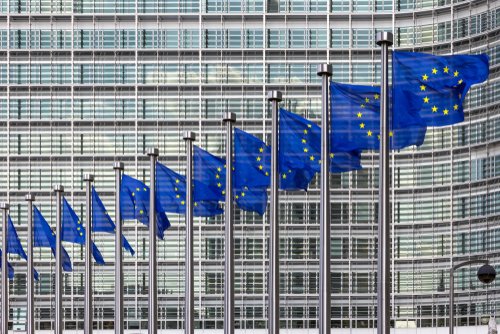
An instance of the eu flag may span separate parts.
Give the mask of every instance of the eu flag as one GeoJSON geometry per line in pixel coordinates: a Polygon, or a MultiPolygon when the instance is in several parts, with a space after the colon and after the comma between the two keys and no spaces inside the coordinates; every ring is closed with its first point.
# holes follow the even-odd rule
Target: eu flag
{"type": "MultiPolygon", "coordinates": [[[[74,211],[65,198],[63,196],[62,223],[62,234],[61,239],[65,241],[82,245],[86,244],[85,243],[85,229],[82,224],[79,218],[74,211]]],[[[105,264],[103,257],[96,245],[92,241],[92,252],[94,258],[98,264],[105,264]]]]}
{"type": "Polygon", "coordinates": [[[239,188],[245,187],[261,187],[266,188],[270,186],[270,169],[271,157],[270,146],[266,145],[262,140],[244,131],[234,127],[234,158],[235,182],[239,188]]]}
{"type": "MultiPolygon", "coordinates": [[[[25,252],[22,246],[16,230],[14,225],[11,219],[10,215],[8,215],[8,220],[7,249],[7,253],[13,254],[17,254],[18,255],[25,260],[28,260],[27,254],[25,252]]],[[[40,279],[39,278],[38,272],[35,269],[34,274],[35,281],[36,280],[40,279]]]]}
{"type": "MultiPolygon", "coordinates": [[[[34,206],[34,228],[33,226],[34,234],[34,247],[50,247],[55,258],[56,255],[56,238],[55,234],[51,229],[48,223],[43,216],[36,206],[34,206]]],[[[72,270],[71,260],[69,255],[61,245],[62,257],[62,266],[64,271],[71,272],[72,270]]]]}
{"type": "Polygon", "coordinates": [[[422,53],[394,51],[393,58],[394,104],[397,110],[407,110],[412,113],[419,114],[425,121],[428,126],[442,126],[454,124],[464,120],[463,103],[466,94],[472,85],[487,80],[489,73],[489,65],[488,56],[484,54],[478,55],[462,55],[438,56],[422,53]],[[410,94],[417,99],[407,99],[410,94]]]}
{"type": "MultiPolygon", "coordinates": [[[[219,194],[219,201],[225,201],[226,183],[225,185],[226,171],[226,164],[224,159],[215,156],[196,146],[194,148],[194,177],[199,183],[203,183],[215,193],[219,194]]],[[[244,171],[248,168],[242,166],[243,170],[239,173],[239,169],[234,168],[233,177],[234,177],[233,192],[235,203],[242,209],[248,211],[254,211],[263,216],[267,205],[267,190],[263,187],[253,187],[251,182],[243,183],[244,176],[240,179],[239,174],[243,174],[248,177],[248,172],[244,171]]]]}
{"type": "MultiPolygon", "coordinates": [[[[139,220],[143,225],[149,226],[150,191],[148,186],[147,186],[142,182],[125,174],[122,177],[120,193],[120,207],[122,219],[127,220],[139,220]]],[[[157,229],[156,233],[158,237],[163,240],[164,236],[164,231],[168,229],[171,225],[164,211],[161,207],[157,196],[156,211],[156,215],[157,229]]]]}
{"type": "MultiPolygon", "coordinates": [[[[157,161],[157,197],[162,209],[166,212],[170,212],[180,214],[185,214],[186,210],[186,181],[185,177],[179,174],[157,161]]],[[[194,182],[194,216],[209,217],[221,214],[223,212],[218,203],[214,198],[218,198],[217,194],[203,183],[198,182],[194,182]],[[209,198],[212,200],[206,201],[200,200],[200,198],[209,198]]]]}
{"type": "MultiPolygon", "coordinates": [[[[280,109],[279,114],[279,157],[280,189],[292,190],[301,189],[306,190],[310,182],[321,169],[321,128],[311,121],[284,109],[280,109]]],[[[336,152],[334,149],[330,154],[331,163],[330,166],[330,172],[343,172],[360,169],[360,153],[356,150],[336,152]]]]}
{"type": "MultiPolygon", "coordinates": [[[[331,82],[330,86],[331,98],[331,141],[332,149],[336,151],[346,151],[370,149],[379,150],[380,136],[380,87],[353,85],[331,82]]],[[[389,109],[392,116],[392,123],[389,136],[392,149],[400,149],[413,145],[420,146],[424,141],[426,130],[426,123],[419,115],[399,106],[389,109]]],[[[412,99],[410,95],[407,100],[411,103],[412,99]]]]}
{"type": "MultiPolygon", "coordinates": [[[[14,269],[10,263],[11,262],[7,262],[8,268],[8,276],[10,280],[13,280],[14,278],[14,269]]],[[[2,254],[2,251],[0,248],[0,258],[2,254]]],[[[0,268],[1,270],[1,265],[2,265],[0,260],[0,268]]]]}
{"type": "MultiPolygon", "coordinates": [[[[106,209],[94,187],[92,187],[92,227],[94,232],[100,232],[111,233],[111,234],[115,233],[115,225],[108,213],[106,209]]],[[[126,238],[122,235],[122,240],[123,246],[132,256],[136,253],[131,246],[126,238]]]]}

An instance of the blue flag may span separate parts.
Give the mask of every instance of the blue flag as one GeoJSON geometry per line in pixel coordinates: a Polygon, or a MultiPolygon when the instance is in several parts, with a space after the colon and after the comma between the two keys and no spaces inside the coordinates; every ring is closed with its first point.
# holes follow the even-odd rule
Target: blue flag
{"type": "MultiPolygon", "coordinates": [[[[149,187],[142,182],[125,174],[122,177],[120,193],[120,207],[122,219],[127,220],[136,220],[149,227],[150,192],[149,187]]],[[[158,237],[163,240],[165,231],[171,226],[169,221],[157,197],[156,212],[157,229],[156,233],[158,237]]]]}
{"type": "Polygon", "coordinates": [[[247,187],[262,187],[266,188],[270,186],[270,171],[271,157],[270,146],[268,146],[260,139],[248,133],[237,128],[234,128],[234,163],[235,175],[234,180],[238,188],[247,187]]]}
{"type": "MultiPolygon", "coordinates": [[[[35,205],[34,208],[34,247],[50,247],[54,256],[56,255],[56,238],[55,234],[51,229],[47,222],[41,213],[35,205]]],[[[72,270],[71,260],[69,255],[63,247],[61,247],[62,253],[62,266],[64,271],[71,272],[72,270]]]]}
{"type": "MultiPolygon", "coordinates": [[[[346,151],[370,149],[378,151],[380,143],[380,87],[353,85],[331,82],[330,86],[331,96],[331,122],[332,126],[331,137],[332,149],[336,151],[346,151]]],[[[424,141],[426,130],[426,125],[423,119],[417,114],[399,107],[393,111],[391,107],[392,123],[389,136],[392,149],[400,149],[413,145],[420,146],[424,141]]],[[[408,96],[409,104],[412,100],[412,96],[408,96]]]]}
{"type": "MultiPolygon", "coordinates": [[[[82,224],[79,218],[74,211],[65,198],[63,196],[62,223],[62,234],[61,239],[64,241],[78,244],[83,245],[85,244],[85,229],[82,224]]],[[[105,264],[103,257],[96,245],[92,241],[92,250],[93,256],[97,264],[105,264]]]]}
{"type": "MultiPolygon", "coordinates": [[[[25,252],[22,246],[16,230],[14,225],[11,219],[10,215],[8,215],[8,220],[7,249],[7,253],[14,254],[18,255],[25,260],[28,260],[27,254],[25,252]]],[[[35,280],[39,280],[38,272],[34,269],[34,276],[35,280]]]]}
{"type": "MultiPolygon", "coordinates": [[[[226,184],[225,185],[226,171],[225,160],[215,156],[196,146],[194,148],[194,179],[200,183],[204,184],[214,192],[219,194],[219,200],[224,202],[225,198],[226,184]]],[[[267,191],[265,187],[252,187],[249,181],[247,186],[239,176],[241,173],[248,177],[248,172],[244,166],[239,166],[239,169],[234,168],[233,176],[235,180],[233,190],[234,199],[237,205],[243,210],[256,212],[263,216],[267,206],[267,191]],[[244,170],[239,171],[240,167],[244,170]]]]}
{"type": "MultiPolygon", "coordinates": [[[[185,177],[177,173],[160,163],[157,163],[157,197],[162,209],[166,212],[170,212],[180,214],[185,214],[186,210],[186,181],[185,177]]],[[[217,201],[212,199],[219,197],[216,193],[204,184],[199,182],[194,182],[194,216],[209,217],[221,214],[223,212],[217,201]],[[197,192],[206,192],[205,195],[199,195],[203,198],[213,198],[209,201],[200,201],[197,197],[197,192]]]]}
{"type": "Polygon", "coordinates": [[[442,126],[454,124],[464,120],[463,103],[466,94],[472,85],[487,80],[489,73],[489,63],[488,56],[484,54],[478,55],[462,55],[438,56],[421,53],[394,51],[393,56],[394,105],[398,110],[405,110],[410,113],[417,114],[426,122],[427,126],[442,126]]]}
{"type": "MultiPolygon", "coordinates": [[[[94,232],[102,232],[114,234],[115,232],[115,225],[108,213],[106,209],[94,187],[92,187],[92,227],[94,232]]],[[[122,240],[123,246],[132,256],[136,253],[131,246],[126,238],[122,235],[122,240]]]]}
{"type": "MultiPolygon", "coordinates": [[[[8,276],[10,280],[13,280],[14,278],[14,269],[10,263],[11,262],[7,262],[8,268],[8,276]]],[[[1,259],[2,252],[1,248],[0,251],[0,257],[1,259]]],[[[1,261],[0,260],[0,270],[2,265],[1,261]]]]}
{"type": "MultiPolygon", "coordinates": [[[[279,155],[280,187],[282,189],[290,190],[301,189],[306,190],[310,182],[321,169],[320,158],[321,160],[321,128],[311,121],[284,109],[280,109],[279,114],[279,155]]],[[[360,158],[360,152],[356,150],[340,151],[334,150],[330,155],[330,172],[343,172],[361,169],[360,158]]]]}

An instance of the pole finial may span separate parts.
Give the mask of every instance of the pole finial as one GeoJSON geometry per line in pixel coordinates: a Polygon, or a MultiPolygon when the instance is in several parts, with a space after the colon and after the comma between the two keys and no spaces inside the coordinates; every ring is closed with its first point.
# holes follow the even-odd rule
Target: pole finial
{"type": "Polygon", "coordinates": [[[279,102],[282,101],[282,95],[281,91],[275,90],[270,90],[272,91],[268,91],[267,97],[268,101],[275,101],[279,102]]]}
{"type": "Polygon", "coordinates": [[[196,140],[196,133],[192,131],[184,131],[183,135],[183,139],[185,140],[189,140],[192,141],[196,140]]]}
{"type": "Polygon", "coordinates": [[[159,149],[157,148],[148,148],[146,154],[149,156],[158,156],[159,154],[159,149]]]}
{"type": "Polygon", "coordinates": [[[64,192],[64,186],[59,184],[60,185],[54,185],[53,190],[55,192],[64,192]]]}
{"type": "Polygon", "coordinates": [[[88,181],[93,182],[94,180],[94,175],[92,174],[84,174],[83,180],[86,181],[88,181]]]}
{"type": "Polygon", "coordinates": [[[225,112],[223,117],[223,121],[226,122],[236,122],[236,114],[232,112],[225,112]]]}
{"type": "Polygon", "coordinates": [[[25,195],[25,200],[28,201],[35,201],[35,195],[31,193],[29,193],[25,195]]]}
{"type": "Polygon", "coordinates": [[[383,44],[388,44],[386,45],[391,46],[393,43],[393,36],[392,32],[384,31],[382,32],[377,32],[376,37],[376,44],[380,46],[383,44]]]}
{"type": "Polygon", "coordinates": [[[328,64],[319,64],[317,67],[317,75],[320,76],[326,75],[327,76],[331,76],[332,74],[332,65],[328,64]]]}
{"type": "Polygon", "coordinates": [[[119,161],[115,161],[113,164],[113,169],[124,170],[124,163],[119,161]]]}

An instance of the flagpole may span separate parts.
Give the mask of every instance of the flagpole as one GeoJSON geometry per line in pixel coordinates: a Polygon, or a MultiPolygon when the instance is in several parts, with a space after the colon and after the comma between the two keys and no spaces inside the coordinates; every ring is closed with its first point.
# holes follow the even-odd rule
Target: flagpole
{"type": "Polygon", "coordinates": [[[185,322],[185,334],[194,334],[194,279],[193,250],[193,188],[192,184],[193,174],[193,143],[196,138],[196,134],[191,131],[185,131],[183,137],[186,144],[186,229],[185,252],[185,308],[184,312],[185,322]]]}
{"type": "Polygon", "coordinates": [[[282,99],[282,95],[280,91],[273,90],[268,92],[267,98],[272,104],[272,129],[271,152],[271,185],[270,212],[270,232],[269,255],[269,263],[268,302],[268,334],[278,334],[280,330],[280,292],[279,247],[279,196],[278,189],[279,185],[278,156],[278,104],[282,99]]]}
{"type": "Polygon", "coordinates": [[[1,260],[2,266],[1,270],[2,278],[2,291],[1,289],[2,305],[1,318],[2,322],[1,325],[2,333],[8,333],[9,311],[9,303],[8,290],[9,286],[8,267],[8,260],[7,262],[8,255],[7,250],[8,230],[8,211],[10,207],[9,203],[0,203],[0,208],[2,211],[2,253],[1,260]]]}
{"type": "Polygon", "coordinates": [[[389,125],[390,119],[388,109],[388,48],[393,44],[393,34],[390,32],[378,32],[376,36],[376,41],[377,45],[381,46],[381,79],[380,114],[380,143],[379,166],[379,198],[378,221],[378,257],[377,280],[377,334],[390,334],[390,237],[390,224],[389,171],[389,125]]]}
{"type": "Polygon", "coordinates": [[[226,124],[226,186],[225,201],[226,205],[225,210],[225,285],[224,326],[224,334],[234,334],[234,236],[233,225],[234,221],[233,194],[233,174],[232,176],[233,163],[232,159],[233,155],[233,125],[237,119],[235,113],[230,112],[225,112],[223,120],[226,124]]]}
{"type": "Polygon", "coordinates": [[[85,174],[83,179],[86,183],[86,213],[85,236],[85,275],[84,306],[84,330],[85,334],[92,334],[93,328],[92,282],[92,214],[91,191],[92,183],[95,177],[91,174],[85,174]]]}
{"type": "Polygon", "coordinates": [[[157,334],[157,265],[156,242],[156,226],[157,228],[156,219],[156,161],[160,151],[156,148],[149,148],[147,154],[150,158],[150,197],[149,220],[149,274],[148,313],[148,334],[157,334]]]}
{"type": "Polygon", "coordinates": [[[123,334],[124,321],[123,302],[123,264],[122,260],[123,256],[122,251],[122,223],[120,207],[121,176],[124,169],[124,164],[121,162],[113,162],[113,168],[115,172],[115,250],[115,334],[123,334]]]}
{"type": "Polygon", "coordinates": [[[63,316],[62,283],[62,242],[61,238],[62,234],[62,223],[61,214],[62,194],[64,191],[64,187],[61,185],[56,185],[53,190],[56,194],[56,261],[55,284],[55,322],[54,324],[55,334],[63,334],[63,316]]]}
{"type": "Polygon", "coordinates": [[[27,219],[28,223],[27,232],[27,254],[28,258],[27,263],[27,309],[26,326],[27,334],[34,334],[35,330],[34,321],[34,276],[33,253],[33,202],[35,199],[35,195],[30,193],[25,195],[25,199],[28,203],[28,210],[27,219]]]}
{"type": "Polygon", "coordinates": [[[332,67],[328,64],[320,64],[317,68],[317,74],[322,77],[322,91],[321,140],[321,154],[320,207],[320,279],[319,302],[319,334],[330,334],[331,330],[331,274],[330,269],[331,265],[330,256],[330,248],[331,232],[330,225],[331,221],[330,202],[329,170],[330,166],[330,120],[329,97],[329,78],[332,74],[332,67]]]}

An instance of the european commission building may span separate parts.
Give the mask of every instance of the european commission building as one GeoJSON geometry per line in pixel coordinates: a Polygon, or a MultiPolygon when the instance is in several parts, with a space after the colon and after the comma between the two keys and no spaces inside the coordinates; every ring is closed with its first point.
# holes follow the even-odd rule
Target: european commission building
{"type": "MultiPolygon", "coordinates": [[[[332,63],[335,82],[380,84],[380,48],[375,43],[376,31],[393,31],[395,49],[441,54],[486,53],[490,58],[490,79],[470,90],[465,103],[465,122],[452,126],[428,129],[424,145],[391,152],[391,323],[396,329],[409,328],[415,331],[448,326],[449,267],[456,263],[472,259],[486,259],[498,269],[500,262],[500,32],[500,1],[491,0],[454,1],[442,0],[0,0],[0,198],[11,203],[11,216],[25,248],[27,235],[27,192],[37,194],[35,203],[53,227],[55,223],[55,184],[65,185],[64,195],[82,219],[85,215],[85,173],[95,174],[95,186],[110,213],[114,212],[114,160],[124,161],[126,174],[149,183],[149,160],[145,150],[153,146],[160,149],[159,161],[184,175],[186,158],[182,131],[193,130],[198,134],[196,144],[218,156],[225,154],[223,112],[236,112],[236,126],[270,142],[270,105],[265,96],[270,89],[283,91],[282,106],[319,123],[321,108],[321,79],[316,72],[317,64],[332,63]]],[[[365,152],[362,160],[363,170],[331,175],[331,221],[332,327],[344,332],[376,328],[378,152],[365,152]]],[[[319,179],[314,180],[307,192],[280,192],[281,328],[305,332],[318,328],[319,242],[319,179]]],[[[264,216],[235,209],[235,305],[236,327],[249,333],[267,328],[267,304],[269,209],[264,216]]],[[[224,269],[224,218],[195,218],[195,327],[207,331],[223,329],[224,269]]],[[[184,327],[184,216],[169,214],[172,225],[158,245],[158,325],[161,330],[178,330],[184,327]]],[[[135,221],[124,221],[124,233],[136,252],[135,257],[125,253],[125,328],[137,332],[148,327],[148,228],[135,221]]],[[[500,282],[485,286],[476,279],[477,265],[469,265],[455,272],[456,326],[483,326],[491,313],[500,312],[500,282]]],[[[93,237],[107,264],[94,267],[94,318],[96,329],[114,329],[114,236],[95,232],[93,237]]],[[[80,245],[64,243],[73,263],[73,272],[64,273],[64,327],[70,332],[83,328],[84,252],[80,245]]],[[[53,330],[55,261],[48,248],[35,248],[35,267],[41,276],[35,287],[36,330],[53,330]]],[[[11,321],[15,330],[24,331],[26,312],[26,262],[10,254],[16,275],[10,284],[11,321]]]]}

